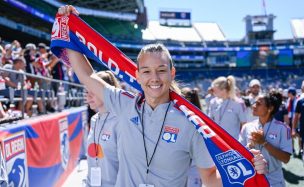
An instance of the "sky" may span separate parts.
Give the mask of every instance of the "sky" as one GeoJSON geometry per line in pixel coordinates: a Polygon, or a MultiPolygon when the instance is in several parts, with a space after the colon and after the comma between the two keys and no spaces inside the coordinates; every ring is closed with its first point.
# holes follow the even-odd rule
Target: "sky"
{"type": "MultiPolygon", "coordinates": [[[[245,23],[242,19],[247,15],[264,15],[263,0],[144,0],[144,3],[147,8],[148,18],[150,20],[158,20],[160,10],[180,11],[190,11],[192,22],[214,22],[219,25],[228,40],[239,40],[245,36],[245,23]]],[[[276,16],[274,23],[274,29],[277,31],[274,35],[275,39],[288,39],[293,38],[290,20],[293,19],[304,18],[304,0],[265,0],[266,10],[267,14],[272,14],[276,16]]]]}

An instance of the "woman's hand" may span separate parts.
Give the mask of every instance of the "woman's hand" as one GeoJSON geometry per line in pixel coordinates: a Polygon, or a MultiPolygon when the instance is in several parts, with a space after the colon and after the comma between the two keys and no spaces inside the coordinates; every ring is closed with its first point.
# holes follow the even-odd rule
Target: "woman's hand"
{"type": "Polygon", "coordinates": [[[69,13],[75,13],[73,14],[79,15],[79,13],[76,9],[76,8],[71,5],[64,5],[66,6],[61,6],[58,10],[58,14],[68,16],[71,14],[69,13]]]}
{"type": "Polygon", "coordinates": [[[261,130],[256,131],[258,132],[252,132],[251,135],[253,137],[251,137],[254,144],[260,144],[260,145],[265,143],[265,139],[263,133],[263,131],[261,130]]]}
{"type": "Polygon", "coordinates": [[[254,157],[252,161],[254,165],[254,167],[257,173],[260,174],[266,174],[268,171],[267,162],[264,158],[264,157],[259,150],[254,149],[250,149],[250,151],[254,156],[254,157]]]}

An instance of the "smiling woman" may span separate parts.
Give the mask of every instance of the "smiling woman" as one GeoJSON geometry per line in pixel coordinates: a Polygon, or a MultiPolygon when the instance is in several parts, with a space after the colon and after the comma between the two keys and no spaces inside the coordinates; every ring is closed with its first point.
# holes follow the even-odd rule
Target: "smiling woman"
{"type": "Polygon", "coordinates": [[[168,50],[161,44],[151,44],[153,45],[148,45],[143,48],[140,52],[137,59],[137,64],[138,68],[137,75],[137,81],[140,83],[143,90],[145,92],[146,100],[151,106],[153,108],[159,104],[165,102],[169,102],[170,98],[169,97],[169,91],[171,86],[175,90],[177,90],[175,86],[173,81],[175,77],[175,70],[172,59],[168,50]]]}
{"type": "MultiPolygon", "coordinates": [[[[153,44],[144,47],[138,56],[138,68],[136,72],[136,77],[143,91],[142,93],[136,95],[111,86],[94,73],[92,68],[87,59],[81,53],[68,49],[64,50],[72,67],[79,79],[99,100],[103,101],[105,110],[117,116],[118,118],[117,130],[120,134],[117,139],[117,148],[119,167],[115,186],[133,187],[138,186],[160,187],[185,186],[187,181],[187,174],[191,161],[199,170],[205,186],[222,186],[220,177],[205,144],[203,139],[183,113],[175,105],[170,99],[169,92],[173,87],[175,75],[175,69],[170,55],[168,51],[163,45],[157,44],[153,44]]],[[[256,152],[256,159],[254,159],[254,163],[257,173],[264,173],[265,163],[262,156],[256,152]]],[[[73,6],[64,6],[59,9],[58,13],[62,15],[68,15],[71,13],[79,14],[73,6]]]]}

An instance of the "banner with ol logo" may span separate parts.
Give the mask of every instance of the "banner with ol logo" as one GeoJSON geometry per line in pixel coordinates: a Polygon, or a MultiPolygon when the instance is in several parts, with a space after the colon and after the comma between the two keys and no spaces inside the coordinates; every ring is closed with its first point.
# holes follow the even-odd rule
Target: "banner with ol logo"
{"type": "Polygon", "coordinates": [[[69,157],[70,153],[69,148],[69,141],[68,126],[68,122],[66,116],[58,121],[59,122],[60,138],[60,144],[61,160],[61,164],[64,169],[66,169],[69,161],[69,157]]]}
{"type": "MultiPolygon", "coordinates": [[[[252,187],[256,186],[270,186],[265,176],[257,174],[251,162],[253,155],[243,146],[223,129],[197,108],[172,90],[170,93],[170,98],[193,124],[196,129],[202,136],[207,147],[209,152],[213,159],[221,174],[224,186],[228,186],[232,185],[252,187]],[[225,177],[226,173],[215,157],[215,155],[226,152],[232,150],[239,153],[243,159],[246,166],[246,171],[250,169],[253,175],[243,175],[245,180],[240,180],[239,184],[235,183],[233,184],[225,177]]],[[[84,54],[87,58],[95,61],[107,67],[119,78],[127,83],[131,86],[141,92],[141,88],[135,78],[137,68],[135,63],[123,54],[123,53],[90,27],[87,24],[74,14],[70,14],[67,18],[66,16],[57,15],[55,24],[53,30],[65,31],[69,30],[68,34],[69,34],[70,41],[68,41],[64,38],[58,38],[56,34],[52,34],[51,48],[52,52],[60,58],[64,62],[69,65],[70,63],[66,53],[66,48],[74,50],[84,54]],[[64,23],[68,19],[67,28],[58,28],[59,23],[64,23]]],[[[176,131],[169,130],[163,136],[162,138],[169,143],[173,143],[178,140],[178,135],[176,131]]]]}
{"type": "Polygon", "coordinates": [[[28,172],[27,158],[26,149],[26,143],[25,138],[24,131],[18,133],[7,136],[3,141],[4,158],[6,162],[7,171],[9,182],[9,186],[22,187],[29,187],[28,172]]]}

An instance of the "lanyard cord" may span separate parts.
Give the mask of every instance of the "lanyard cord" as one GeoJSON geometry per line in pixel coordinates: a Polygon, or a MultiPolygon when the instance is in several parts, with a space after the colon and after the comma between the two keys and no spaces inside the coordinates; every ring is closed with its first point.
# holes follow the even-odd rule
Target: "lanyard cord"
{"type": "MultiPolygon", "coordinates": [[[[220,113],[219,118],[219,125],[221,125],[221,121],[222,121],[224,115],[227,108],[230,103],[230,99],[227,100],[229,100],[226,104],[223,111],[222,112],[222,107],[220,108],[219,115],[220,113]]],[[[224,102],[225,101],[221,102],[224,103],[224,102]]]]}
{"type": "Polygon", "coordinates": [[[107,114],[104,120],[99,133],[97,141],[96,140],[95,138],[97,137],[95,136],[97,125],[99,124],[100,120],[100,112],[98,115],[98,120],[96,120],[94,130],[94,141],[96,156],[96,161],[97,159],[98,153],[97,146],[99,146],[95,143],[98,143],[99,145],[100,136],[106,122],[109,115],[109,112],[107,112],[107,114]]]}
{"type": "Polygon", "coordinates": [[[272,118],[271,121],[264,136],[266,142],[267,135],[270,128],[272,124],[273,120],[272,118]]]}
{"type": "MultiPolygon", "coordinates": [[[[273,120],[272,118],[265,134],[264,133],[264,138],[266,142],[267,135],[270,128],[272,124],[273,120]]],[[[262,146],[261,149],[262,150],[264,146],[262,146]]]]}
{"type": "Polygon", "coordinates": [[[160,131],[157,142],[154,148],[152,155],[150,159],[150,161],[148,161],[148,157],[146,144],[144,132],[144,120],[143,120],[145,109],[145,103],[144,101],[143,108],[141,119],[142,133],[144,146],[146,159],[147,170],[146,171],[147,175],[149,172],[149,167],[155,154],[156,150],[158,146],[159,141],[161,136],[162,131],[166,118],[171,102],[169,103],[167,108],[165,114],[162,125],[160,131]]]}

